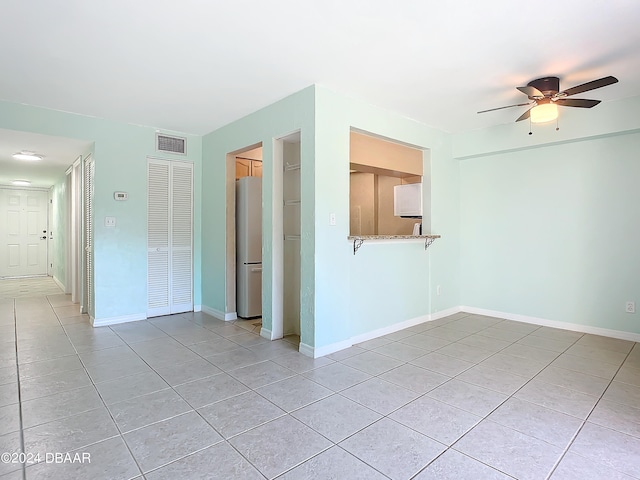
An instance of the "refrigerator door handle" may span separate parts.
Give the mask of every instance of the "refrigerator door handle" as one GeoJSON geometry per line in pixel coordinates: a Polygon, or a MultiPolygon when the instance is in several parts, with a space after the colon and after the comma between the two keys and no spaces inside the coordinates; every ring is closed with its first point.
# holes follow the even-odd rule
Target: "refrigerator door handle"
{"type": "Polygon", "coordinates": [[[256,267],[258,268],[253,268],[252,267],[251,272],[262,272],[262,267],[256,267]]]}

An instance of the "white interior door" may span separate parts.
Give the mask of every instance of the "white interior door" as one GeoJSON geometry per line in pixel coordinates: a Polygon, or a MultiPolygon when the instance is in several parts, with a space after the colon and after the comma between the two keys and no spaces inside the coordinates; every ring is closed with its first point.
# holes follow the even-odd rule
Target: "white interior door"
{"type": "Polygon", "coordinates": [[[47,231],[48,197],[47,191],[39,190],[0,188],[0,277],[47,275],[47,231]]]}
{"type": "Polygon", "coordinates": [[[154,159],[148,159],[148,302],[147,313],[148,317],[184,312],[193,310],[193,165],[189,163],[154,159]]]}

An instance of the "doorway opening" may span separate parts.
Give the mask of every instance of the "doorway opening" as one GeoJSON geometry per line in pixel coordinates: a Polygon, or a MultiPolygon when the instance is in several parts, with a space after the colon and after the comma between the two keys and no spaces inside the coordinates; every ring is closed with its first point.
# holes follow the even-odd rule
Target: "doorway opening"
{"type": "Polygon", "coordinates": [[[84,268],[85,254],[83,242],[84,220],[82,211],[84,203],[83,156],[92,150],[92,143],[88,141],[21,131],[0,129],[0,190],[4,191],[3,212],[7,207],[11,210],[0,225],[0,236],[9,250],[7,255],[0,255],[0,277],[48,277],[65,294],[70,294],[69,302],[78,304],[78,314],[86,312],[87,302],[83,302],[84,292],[88,290],[84,268]],[[17,152],[30,154],[30,159],[13,156],[17,152]]]}
{"type": "Polygon", "coordinates": [[[235,320],[244,328],[270,340],[283,339],[299,346],[301,331],[300,323],[301,237],[300,225],[301,191],[300,176],[301,166],[300,131],[273,140],[271,159],[273,163],[266,177],[270,184],[263,184],[263,143],[258,143],[227,154],[226,162],[227,182],[227,203],[228,213],[226,223],[227,236],[226,257],[226,309],[225,320],[235,320]],[[241,211],[244,207],[244,193],[237,187],[244,183],[252,193],[260,188],[259,201],[254,199],[248,216],[250,225],[241,226],[243,221],[241,211]],[[246,301],[242,288],[249,288],[249,295],[256,297],[255,289],[260,289],[259,310],[248,310],[240,303],[246,301]],[[266,229],[262,227],[264,216],[263,200],[271,203],[270,228],[266,229]],[[242,232],[242,228],[251,230],[252,245],[248,246],[254,253],[251,258],[242,250],[247,248],[247,236],[242,232]],[[262,258],[263,235],[268,235],[271,245],[268,258],[262,258]],[[263,276],[261,264],[263,260],[269,263],[268,276],[263,276]]]}
{"type": "Polygon", "coordinates": [[[281,208],[274,208],[273,263],[274,274],[273,295],[274,311],[272,325],[272,338],[283,338],[299,346],[301,333],[300,317],[301,299],[301,207],[302,203],[301,170],[301,136],[299,131],[274,141],[274,187],[273,191],[274,205],[279,204],[281,208]]]}
{"type": "Polygon", "coordinates": [[[263,304],[262,299],[262,219],[263,215],[262,202],[262,144],[255,144],[227,155],[228,183],[232,182],[233,188],[227,188],[227,203],[229,211],[233,213],[228,220],[227,229],[229,233],[227,239],[227,312],[232,311],[232,315],[226,314],[227,320],[237,319],[237,325],[251,332],[259,334],[262,327],[263,304]]]}

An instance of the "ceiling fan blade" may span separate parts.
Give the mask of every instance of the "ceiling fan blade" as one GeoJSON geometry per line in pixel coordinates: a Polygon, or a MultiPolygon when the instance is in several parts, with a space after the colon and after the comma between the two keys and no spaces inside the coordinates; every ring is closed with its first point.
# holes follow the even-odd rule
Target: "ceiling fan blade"
{"type": "Polygon", "coordinates": [[[525,94],[529,97],[536,98],[544,98],[544,94],[541,91],[534,87],[530,86],[526,86],[522,87],[516,87],[517,89],[518,90],[525,94]]]}
{"type": "Polygon", "coordinates": [[[572,107],[591,108],[597,105],[601,102],[600,100],[580,99],[567,99],[561,98],[553,102],[558,105],[572,107]]]}
{"type": "Polygon", "coordinates": [[[517,122],[524,120],[530,117],[530,114],[531,108],[530,108],[519,117],[516,121],[517,122]]]}
{"type": "Polygon", "coordinates": [[[531,102],[526,102],[528,103],[524,103],[506,106],[490,109],[477,112],[478,114],[503,109],[514,107],[531,105],[533,103],[531,102]]]}
{"type": "Polygon", "coordinates": [[[618,82],[618,79],[612,76],[608,76],[570,88],[559,93],[554,96],[557,97],[564,97],[573,95],[584,92],[614,84],[618,82]]]}

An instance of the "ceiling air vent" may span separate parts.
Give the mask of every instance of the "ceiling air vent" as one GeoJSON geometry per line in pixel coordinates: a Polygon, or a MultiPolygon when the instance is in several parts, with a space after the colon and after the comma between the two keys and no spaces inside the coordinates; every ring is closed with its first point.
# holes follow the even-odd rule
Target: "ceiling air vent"
{"type": "Polygon", "coordinates": [[[173,153],[180,154],[186,154],[186,139],[181,137],[169,136],[167,135],[157,134],[157,150],[160,151],[173,153]]]}

